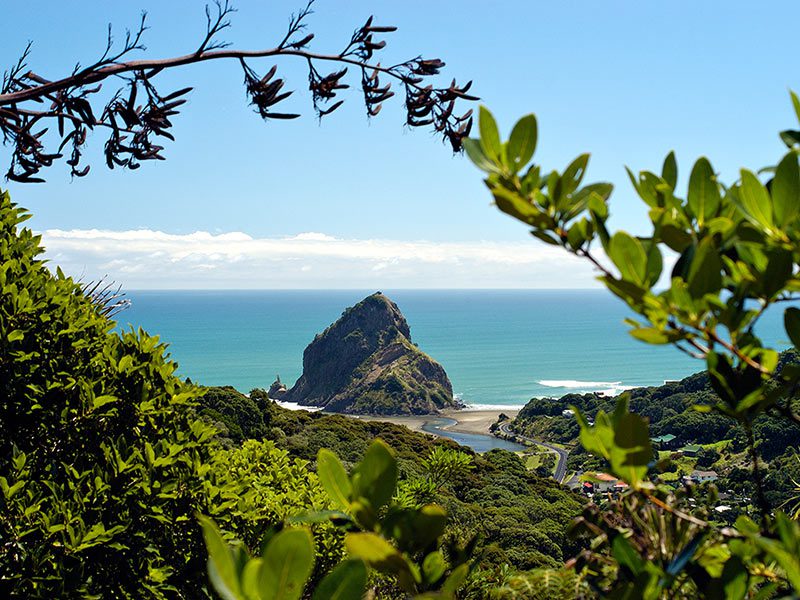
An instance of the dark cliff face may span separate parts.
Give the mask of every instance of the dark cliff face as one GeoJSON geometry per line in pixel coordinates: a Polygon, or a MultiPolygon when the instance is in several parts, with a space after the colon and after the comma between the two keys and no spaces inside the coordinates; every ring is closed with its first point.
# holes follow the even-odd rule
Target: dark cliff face
{"type": "Polygon", "coordinates": [[[341,318],[314,339],[304,352],[302,376],[281,399],[307,405],[322,406],[331,411],[370,414],[432,414],[442,408],[455,406],[450,382],[443,368],[412,344],[408,324],[396,305],[384,295],[377,292],[345,311],[341,318]]]}

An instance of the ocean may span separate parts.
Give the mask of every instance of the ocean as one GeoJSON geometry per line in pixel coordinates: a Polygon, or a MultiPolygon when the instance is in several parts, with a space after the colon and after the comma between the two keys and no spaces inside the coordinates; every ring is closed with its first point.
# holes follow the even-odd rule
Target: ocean
{"type": "MultiPolygon", "coordinates": [[[[705,365],[668,346],[649,346],[631,339],[622,320],[631,314],[623,303],[602,290],[383,290],[397,304],[409,322],[413,342],[443,365],[460,400],[473,407],[520,407],[532,397],[559,397],[567,393],[599,391],[615,394],[630,387],[654,385],[681,378],[703,369],[705,365]]],[[[302,372],[302,353],[307,344],[352,305],[375,290],[306,291],[127,291],[131,306],[117,315],[118,327],[140,327],[169,344],[169,352],[179,364],[178,374],[205,385],[231,385],[245,393],[256,387],[267,388],[277,376],[290,386],[302,372]]],[[[779,313],[764,316],[758,334],[780,348],[789,346],[779,313]]]]}

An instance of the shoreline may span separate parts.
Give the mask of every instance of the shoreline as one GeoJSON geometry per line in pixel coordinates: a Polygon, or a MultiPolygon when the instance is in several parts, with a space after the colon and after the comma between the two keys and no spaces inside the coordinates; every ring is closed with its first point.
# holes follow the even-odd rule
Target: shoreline
{"type": "Polygon", "coordinates": [[[495,423],[502,413],[513,419],[521,409],[510,407],[506,409],[480,409],[476,410],[452,409],[446,409],[437,414],[427,415],[394,416],[372,415],[344,415],[366,421],[373,421],[386,422],[405,426],[414,431],[428,433],[432,435],[437,435],[422,429],[425,425],[438,419],[447,418],[456,422],[451,425],[444,425],[440,428],[459,433],[491,435],[490,426],[495,423]]]}

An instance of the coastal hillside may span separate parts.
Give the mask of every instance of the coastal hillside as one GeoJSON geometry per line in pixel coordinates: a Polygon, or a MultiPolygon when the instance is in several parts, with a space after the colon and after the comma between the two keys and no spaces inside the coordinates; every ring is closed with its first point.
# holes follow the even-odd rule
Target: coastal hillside
{"type": "Polygon", "coordinates": [[[514,453],[497,449],[481,454],[447,439],[413,431],[401,425],[315,411],[289,410],[267,400],[264,390],[252,390],[248,397],[231,387],[206,387],[198,412],[220,432],[219,440],[225,447],[236,448],[250,437],[252,443],[271,443],[294,459],[305,461],[315,471],[318,452],[322,447],[334,451],[349,469],[363,456],[374,439],[379,438],[388,444],[396,454],[399,466],[400,494],[402,502],[435,502],[445,507],[454,519],[447,533],[454,538],[469,539],[477,535],[475,551],[483,576],[509,566],[515,569],[557,568],[585,547],[585,540],[571,538],[568,533],[574,517],[582,509],[580,496],[527,468],[523,459],[514,453]]]}
{"type": "MultiPolygon", "coordinates": [[[[654,448],[657,453],[659,477],[662,481],[678,483],[696,472],[711,473],[718,488],[730,496],[725,502],[731,506],[736,498],[751,498],[753,493],[746,432],[732,419],[717,412],[700,412],[694,407],[715,405],[720,400],[704,370],[679,381],[667,382],[660,386],[637,388],[629,391],[631,411],[648,418],[654,448]]],[[[593,420],[598,411],[613,412],[617,398],[598,394],[570,394],[559,398],[534,398],[527,403],[510,425],[513,432],[532,438],[563,445],[570,449],[567,470],[573,472],[604,470],[606,466],[602,461],[586,452],[579,443],[579,426],[569,407],[576,407],[593,420]]],[[[797,428],[790,423],[773,414],[762,414],[753,421],[753,434],[767,471],[765,485],[767,497],[774,506],[779,506],[796,495],[796,481],[800,481],[800,459],[797,454],[797,428]]],[[[794,350],[782,353],[777,373],[787,364],[797,363],[798,357],[794,350]]]]}
{"type": "Polygon", "coordinates": [[[318,406],[333,412],[384,415],[415,414],[433,414],[444,408],[457,406],[450,381],[443,367],[412,343],[409,325],[395,303],[378,291],[345,311],[340,318],[312,341],[304,351],[302,376],[280,399],[309,406],[318,406]]]}

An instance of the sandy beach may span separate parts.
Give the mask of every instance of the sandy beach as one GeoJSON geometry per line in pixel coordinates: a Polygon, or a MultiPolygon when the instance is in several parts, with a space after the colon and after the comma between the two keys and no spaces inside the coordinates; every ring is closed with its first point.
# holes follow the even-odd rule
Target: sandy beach
{"type": "Polygon", "coordinates": [[[520,409],[508,408],[509,409],[483,410],[446,410],[437,415],[393,416],[370,416],[366,415],[355,417],[364,420],[389,422],[405,426],[415,431],[421,431],[423,426],[428,422],[442,417],[456,420],[454,425],[442,427],[455,432],[478,434],[490,434],[489,428],[499,417],[501,413],[514,418],[520,409]]]}

